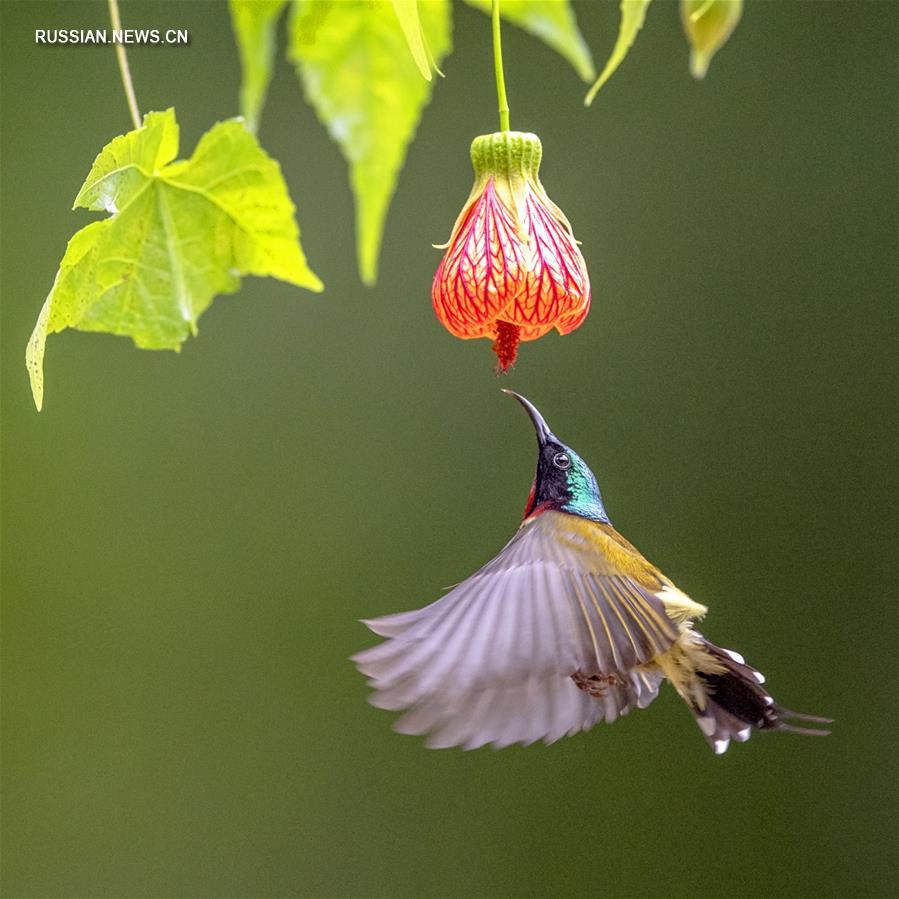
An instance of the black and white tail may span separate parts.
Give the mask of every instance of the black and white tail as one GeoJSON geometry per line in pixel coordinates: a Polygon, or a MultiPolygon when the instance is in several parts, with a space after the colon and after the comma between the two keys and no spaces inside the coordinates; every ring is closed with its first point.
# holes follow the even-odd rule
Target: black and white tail
{"type": "Polygon", "coordinates": [[[828,730],[793,725],[790,720],[811,722],[824,724],[831,723],[832,719],[793,712],[781,707],[763,687],[765,678],[759,671],[748,665],[739,653],[721,648],[700,637],[704,649],[723,670],[717,673],[697,672],[707,689],[707,701],[704,708],[691,707],[698,724],[710,746],[718,755],[726,751],[732,738],[742,743],[749,738],[752,729],[785,731],[809,735],[822,736],[829,734],[828,730]]]}

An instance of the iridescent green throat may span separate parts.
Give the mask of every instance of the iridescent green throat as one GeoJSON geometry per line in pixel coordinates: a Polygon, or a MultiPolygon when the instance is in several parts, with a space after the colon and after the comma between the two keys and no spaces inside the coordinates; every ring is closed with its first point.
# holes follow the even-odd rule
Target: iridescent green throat
{"type": "Polygon", "coordinates": [[[572,463],[567,473],[567,482],[569,498],[560,505],[560,509],[565,512],[601,522],[610,523],[595,476],[584,461],[572,451],[568,450],[572,463]]]}

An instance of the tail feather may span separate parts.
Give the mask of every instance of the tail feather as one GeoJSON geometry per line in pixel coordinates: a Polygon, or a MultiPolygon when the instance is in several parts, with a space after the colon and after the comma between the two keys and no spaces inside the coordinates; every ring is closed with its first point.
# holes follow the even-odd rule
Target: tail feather
{"type": "Polygon", "coordinates": [[[765,678],[759,671],[747,664],[739,653],[719,647],[700,636],[703,648],[714,663],[714,671],[697,671],[706,688],[706,701],[703,709],[692,703],[691,709],[708,743],[717,754],[725,753],[732,739],[742,742],[748,739],[752,730],[777,730],[808,735],[823,736],[829,734],[829,730],[799,726],[789,722],[793,720],[827,724],[833,719],[793,712],[779,705],[764,688],[765,678]]]}

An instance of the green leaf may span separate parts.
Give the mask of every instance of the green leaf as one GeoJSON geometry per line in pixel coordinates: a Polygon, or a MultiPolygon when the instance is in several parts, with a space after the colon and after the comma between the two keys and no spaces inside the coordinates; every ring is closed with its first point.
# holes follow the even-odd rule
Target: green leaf
{"type": "Polygon", "coordinates": [[[419,0],[392,0],[396,15],[407,41],[412,56],[422,75],[429,82],[432,78],[433,60],[421,24],[418,9],[419,0]]]}
{"type": "Polygon", "coordinates": [[[241,111],[246,120],[248,128],[255,134],[272,74],[276,25],[281,12],[288,0],[230,0],[229,4],[233,31],[237,42],[242,70],[240,101],[241,111]]]}
{"type": "MultiPolygon", "coordinates": [[[[375,283],[384,221],[408,147],[433,88],[433,82],[424,81],[407,48],[406,40],[390,0],[368,0],[325,5],[319,0],[296,0],[291,23],[290,54],[304,86],[305,95],[350,164],[351,183],[356,202],[357,255],[361,278],[366,285],[375,283]]],[[[419,7],[422,32],[437,64],[450,50],[450,6],[448,0],[430,0],[419,7]]]]}
{"type": "Polygon", "coordinates": [[[620,20],[618,36],[611,55],[600,75],[586,96],[584,105],[590,105],[599,90],[615,71],[626,56],[644,22],[646,13],[650,0],[621,0],[620,7],[620,20]]]}
{"type": "MultiPolygon", "coordinates": [[[[571,63],[582,80],[589,81],[596,77],[591,53],[578,28],[573,10],[569,0],[500,0],[500,14],[503,19],[524,29],[541,40],[571,63]]],[[[464,0],[469,5],[490,15],[492,4],[491,0],[464,0]]]]}
{"type": "Polygon", "coordinates": [[[323,285],[308,266],[300,246],[293,206],[277,163],[268,157],[239,119],[218,123],[202,137],[190,159],[172,162],[178,151],[178,128],[173,110],[147,113],[142,127],[114,139],[100,152],[74,205],[110,213],[110,217],[89,224],[72,237],[25,352],[35,405],[40,410],[43,398],[43,357],[47,334],[71,328],[130,336],[139,348],[177,349],[190,333],[197,334],[196,321],[217,294],[235,292],[243,274],[270,276],[319,292],[323,285]]]}

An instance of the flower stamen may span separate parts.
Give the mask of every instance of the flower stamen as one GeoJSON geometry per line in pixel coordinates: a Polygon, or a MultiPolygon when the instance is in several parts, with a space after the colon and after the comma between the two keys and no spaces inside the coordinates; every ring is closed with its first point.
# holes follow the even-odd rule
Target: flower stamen
{"type": "Polygon", "coordinates": [[[509,368],[513,366],[516,360],[520,338],[520,326],[499,319],[496,324],[496,338],[491,347],[497,357],[496,374],[507,373],[509,368]]]}

